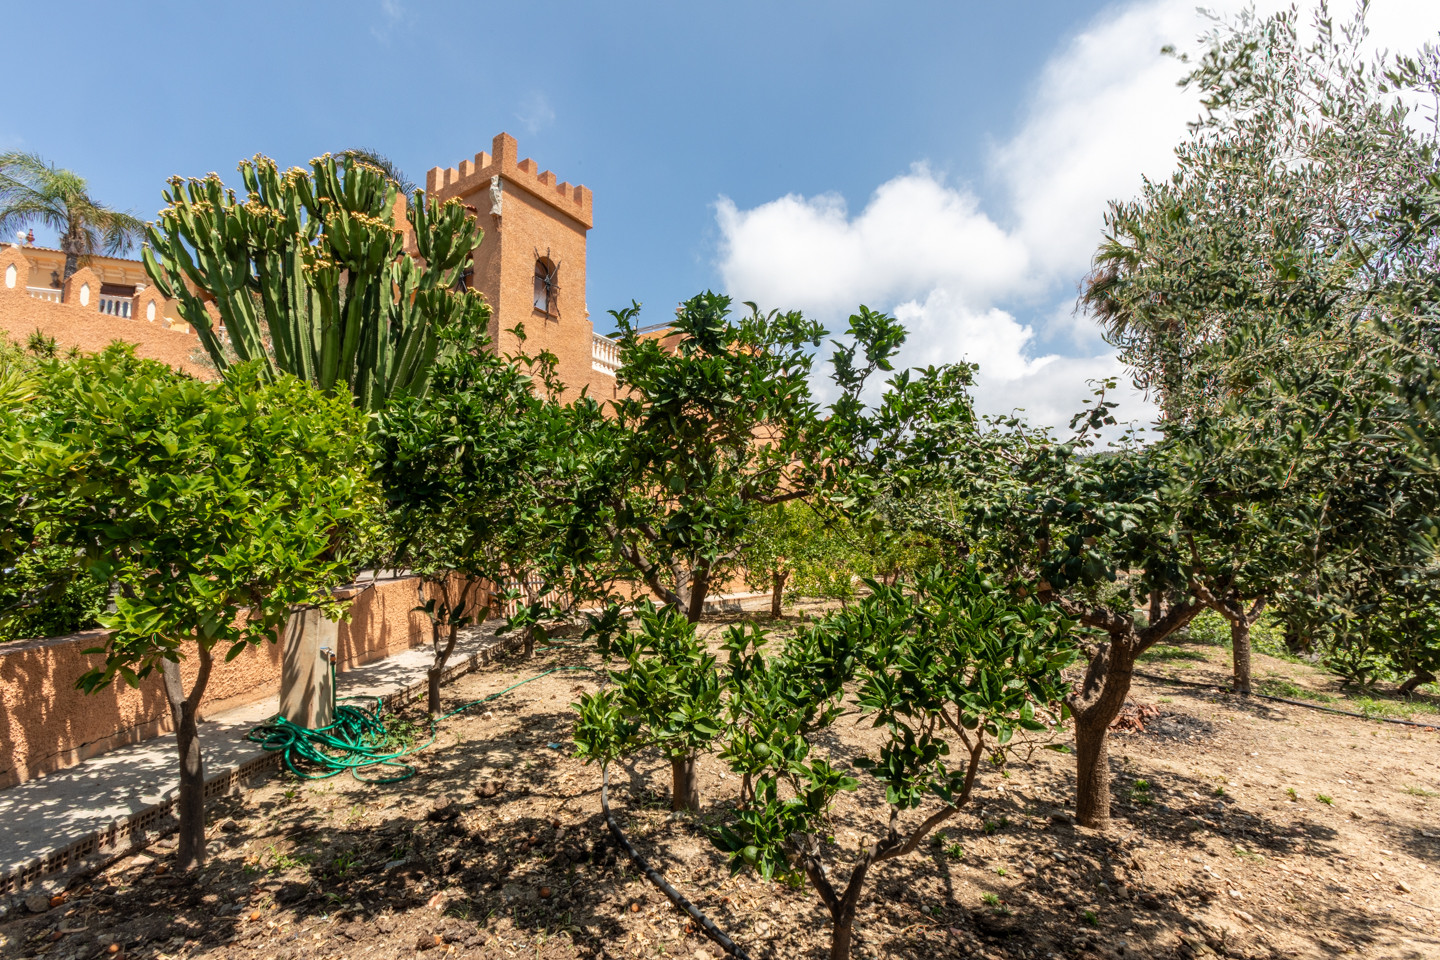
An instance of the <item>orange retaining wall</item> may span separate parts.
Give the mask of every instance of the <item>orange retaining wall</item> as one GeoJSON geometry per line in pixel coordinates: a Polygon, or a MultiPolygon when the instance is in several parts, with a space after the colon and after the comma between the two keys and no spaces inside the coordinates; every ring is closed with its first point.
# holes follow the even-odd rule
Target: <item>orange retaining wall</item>
{"type": "MultiPolygon", "coordinates": [[[[101,655],[85,655],[81,651],[103,645],[107,631],[97,630],[64,637],[14,642],[0,646],[0,790],[68,766],[118,747],[150,738],[173,729],[169,709],[158,671],[133,689],[118,681],[90,696],[74,688],[77,677],[103,663],[101,655]]],[[[349,621],[340,623],[337,650],[342,671],[430,642],[430,624],[424,613],[416,612],[418,579],[382,580],[355,592],[349,621]]],[[[281,648],[277,642],[250,648],[228,664],[223,661],[224,650],[219,650],[202,708],[202,717],[278,694],[281,669],[281,648]]],[[[193,657],[181,662],[187,690],[199,664],[193,657]]]]}

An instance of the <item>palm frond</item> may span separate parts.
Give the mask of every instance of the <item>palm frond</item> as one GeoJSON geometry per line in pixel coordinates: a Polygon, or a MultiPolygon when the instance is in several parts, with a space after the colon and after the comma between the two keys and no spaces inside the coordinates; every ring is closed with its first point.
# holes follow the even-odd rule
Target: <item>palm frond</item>
{"type": "Polygon", "coordinates": [[[383,154],[369,148],[352,148],[341,151],[338,155],[342,157],[348,157],[356,161],[379,169],[386,179],[390,180],[407,199],[411,198],[418,188],[417,184],[410,180],[396,164],[383,154]]]}
{"type": "Polygon", "coordinates": [[[145,224],[130,213],[112,210],[90,196],[86,179],[72,171],[54,166],[35,153],[13,151],[0,154],[0,232],[38,223],[56,231],[74,253],[84,256],[102,251],[113,255],[127,251],[144,237],[145,224]]]}

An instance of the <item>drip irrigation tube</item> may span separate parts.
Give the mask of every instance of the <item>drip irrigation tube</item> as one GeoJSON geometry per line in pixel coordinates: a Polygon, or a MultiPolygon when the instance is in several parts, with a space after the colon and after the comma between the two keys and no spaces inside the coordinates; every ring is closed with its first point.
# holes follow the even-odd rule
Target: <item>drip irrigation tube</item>
{"type": "MultiPolygon", "coordinates": [[[[1339,709],[1299,700],[1252,692],[1248,696],[1354,718],[1414,727],[1431,731],[1440,730],[1440,722],[1429,724],[1395,718],[1368,716],[1364,714],[1339,709]]],[[[1132,676],[1158,683],[1205,689],[1222,689],[1219,684],[1197,682],[1157,676],[1134,671],[1132,676]]],[[[1234,694],[1233,690],[1225,691],[1234,694]]]]}
{"type": "Polygon", "coordinates": [[[642,856],[619,826],[610,809],[608,801],[608,763],[602,766],[602,781],[601,800],[603,814],[609,830],[631,859],[654,885],[663,892],[674,905],[689,915],[705,934],[728,954],[740,960],[751,960],[747,953],[721,930],[704,914],[679,892],[642,856]]]}

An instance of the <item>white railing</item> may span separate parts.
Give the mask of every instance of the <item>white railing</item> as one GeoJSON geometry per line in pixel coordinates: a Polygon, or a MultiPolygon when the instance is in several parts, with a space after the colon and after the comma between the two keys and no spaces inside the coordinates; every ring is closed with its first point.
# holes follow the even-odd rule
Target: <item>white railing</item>
{"type": "Polygon", "coordinates": [[[592,369],[610,376],[615,376],[620,364],[618,345],[615,341],[602,335],[592,333],[592,369]]]}
{"type": "Polygon", "coordinates": [[[129,318],[131,314],[132,299],[127,297],[120,297],[101,294],[98,299],[100,312],[107,315],[125,318],[129,318]]]}
{"type": "Polygon", "coordinates": [[[44,287],[27,287],[27,292],[31,297],[45,301],[58,303],[61,302],[61,292],[59,289],[44,287]]]}

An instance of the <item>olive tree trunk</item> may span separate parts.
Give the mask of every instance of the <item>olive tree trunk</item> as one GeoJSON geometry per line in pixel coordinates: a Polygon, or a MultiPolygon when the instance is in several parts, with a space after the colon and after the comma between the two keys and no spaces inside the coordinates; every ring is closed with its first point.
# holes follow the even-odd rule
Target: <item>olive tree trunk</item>
{"type": "Polygon", "coordinates": [[[184,872],[203,864],[205,857],[205,779],[204,764],[198,732],[198,713],[213,666],[212,653],[201,646],[198,656],[200,665],[196,679],[188,695],[184,691],[178,663],[165,660],[162,665],[162,680],[176,730],[178,758],[180,762],[179,791],[176,807],[179,822],[176,870],[184,872]]]}

